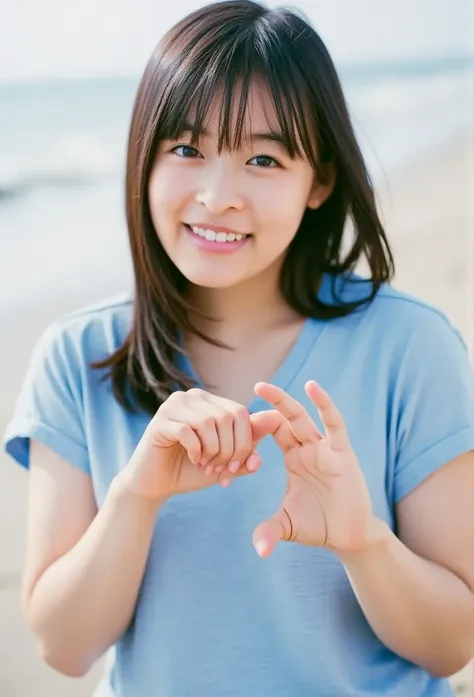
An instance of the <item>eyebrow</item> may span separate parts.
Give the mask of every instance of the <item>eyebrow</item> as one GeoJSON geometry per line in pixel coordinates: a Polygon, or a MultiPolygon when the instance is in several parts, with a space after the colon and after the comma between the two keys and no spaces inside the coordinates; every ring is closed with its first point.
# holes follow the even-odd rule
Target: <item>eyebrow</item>
{"type": "MultiPolygon", "coordinates": [[[[258,132],[249,134],[249,140],[253,142],[258,141],[274,142],[281,146],[288,152],[290,149],[287,138],[280,132],[270,130],[265,132],[258,132]]],[[[197,133],[198,136],[211,137],[209,131],[204,128],[197,128],[194,124],[185,122],[183,125],[182,130],[182,134],[187,133],[197,133]]]]}

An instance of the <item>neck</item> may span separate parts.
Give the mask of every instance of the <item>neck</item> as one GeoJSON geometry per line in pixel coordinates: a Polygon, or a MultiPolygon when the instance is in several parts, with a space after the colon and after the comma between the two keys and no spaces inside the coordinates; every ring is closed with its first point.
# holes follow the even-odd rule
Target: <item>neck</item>
{"type": "Polygon", "coordinates": [[[198,328],[211,338],[232,343],[250,340],[263,333],[280,325],[295,321],[299,317],[295,311],[290,308],[279,291],[279,274],[273,269],[269,269],[261,275],[229,288],[216,289],[192,286],[191,299],[195,307],[210,320],[200,318],[196,323],[198,328]]]}

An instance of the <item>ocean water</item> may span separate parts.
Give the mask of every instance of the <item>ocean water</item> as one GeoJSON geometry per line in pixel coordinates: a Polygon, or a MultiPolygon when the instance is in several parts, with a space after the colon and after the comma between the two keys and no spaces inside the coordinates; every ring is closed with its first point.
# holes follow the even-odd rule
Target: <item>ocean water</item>
{"type": "MultiPolygon", "coordinates": [[[[29,84],[0,84],[0,313],[4,314],[59,294],[76,293],[91,285],[115,291],[132,283],[123,208],[123,179],[127,130],[138,79],[111,79],[29,84]]],[[[400,65],[392,64],[341,68],[340,73],[356,131],[374,181],[386,182],[430,153],[434,152],[471,123],[472,60],[453,60],[400,65]]]]}

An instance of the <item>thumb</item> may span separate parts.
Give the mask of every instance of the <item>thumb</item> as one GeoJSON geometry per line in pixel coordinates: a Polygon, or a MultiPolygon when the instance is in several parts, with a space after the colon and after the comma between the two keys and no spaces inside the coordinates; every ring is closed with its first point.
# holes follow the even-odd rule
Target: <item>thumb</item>
{"type": "Polygon", "coordinates": [[[279,542],[284,541],[291,541],[293,536],[293,525],[290,517],[285,508],[280,508],[278,512],[271,518],[261,523],[255,528],[253,536],[253,544],[257,552],[260,557],[266,557],[270,556],[279,542]]]}
{"type": "Polygon", "coordinates": [[[250,419],[252,431],[252,439],[255,446],[258,442],[268,435],[274,434],[278,430],[283,418],[277,410],[267,410],[250,414],[250,419]]]}

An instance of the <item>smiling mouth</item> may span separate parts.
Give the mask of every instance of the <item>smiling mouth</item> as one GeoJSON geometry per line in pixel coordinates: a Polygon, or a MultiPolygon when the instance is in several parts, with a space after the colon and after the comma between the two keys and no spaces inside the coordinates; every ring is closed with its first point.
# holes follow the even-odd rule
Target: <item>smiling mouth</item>
{"type": "Polygon", "coordinates": [[[185,227],[194,235],[210,242],[225,243],[239,242],[253,236],[250,234],[218,232],[196,226],[191,226],[185,223],[185,227]]]}

